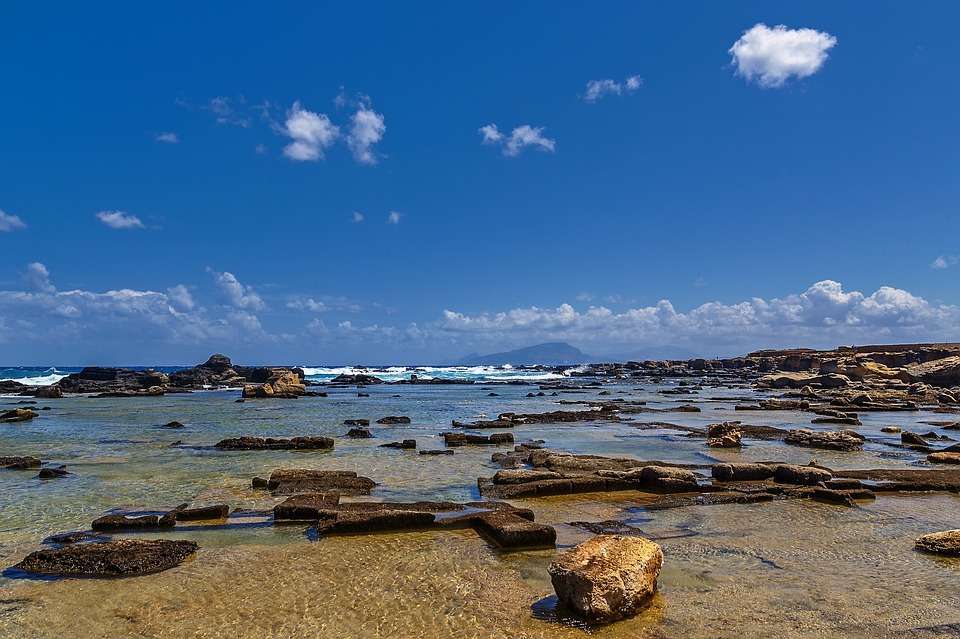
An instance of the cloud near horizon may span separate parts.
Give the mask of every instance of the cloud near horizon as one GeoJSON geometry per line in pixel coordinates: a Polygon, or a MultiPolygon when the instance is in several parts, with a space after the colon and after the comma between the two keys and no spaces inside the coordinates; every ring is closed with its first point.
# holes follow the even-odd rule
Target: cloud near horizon
{"type": "Polygon", "coordinates": [[[759,348],[801,346],[821,347],[876,342],[950,341],[960,327],[960,307],[928,301],[905,290],[883,285],[870,294],[845,290],[838,281],[823,280],[798,293],[767,299],[757,297],[736,303],[707,302],[683,312],[667,300],[616,312],[604,306],[575,307],[567,302],[551,308],[531,306],[477,314],[445,309],[437,319],[392,326],[369,318],[369,310],[345,298],[325,296],[291,296],[281,310],[291,314],[286,332],[274,313],[265,327],[258,314],[269,309],[263,298],[228,271],[208,270],[224,304],[204,305],[185,284],[175,284],[163,292],[125,288],[100,292],[58,289],[43,263],[29,263],[23,275],[26,291],[0,290],[0,342],[21,345],[27,354],[40,344],[70,361],[48,363],[68,363],[84,353],[110,353],[122,348],[128,363],[147,353],[169,353],[169,345],[194,345],[189,351],[259,349],[264,361],[282,344],[285,353],[324,353],[324,361],[337,363],[348,353],[361,357],[389,356],[395,363],[450,360],[472,351],[492,352],[550,341],[567,341],[594,355],[641,353],[666,346],[705,356],[742,354],[759,348]],[[359,321],[329,318],[330,312],[366,313],[359,321]],[[315,314],[306,320],[300,313],[315,314]]]}

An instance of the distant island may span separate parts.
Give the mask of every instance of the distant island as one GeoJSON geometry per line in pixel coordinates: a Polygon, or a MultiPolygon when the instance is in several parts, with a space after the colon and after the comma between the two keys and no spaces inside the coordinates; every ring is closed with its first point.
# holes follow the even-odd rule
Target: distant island
{"type": "Polygon", "coordinates": [[[500,366],[508,364],[515,365],[572,365],[592,362],[593,358],[577,348],[565,342],[549,342],[523,348],[485,355],[471,354],[459,360],[455,364],[467,366],[500,366]]]}

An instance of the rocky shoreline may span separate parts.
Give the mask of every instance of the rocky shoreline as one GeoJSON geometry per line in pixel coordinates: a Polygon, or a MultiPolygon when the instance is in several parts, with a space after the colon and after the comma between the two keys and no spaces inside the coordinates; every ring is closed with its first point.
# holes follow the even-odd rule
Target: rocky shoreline
{"type": "MultiPolygon", "coordinates": [[[[557,408],[541,412],[510,411],[449,420],[430,434],[444,447],[422,450],[405,429],[423,425],[405,414],[338,420],[336,437],[320,436],[305,428],[292,436],[239,435],[194,448],[224,460],[282,452],[336,460],[342,444],[375,446],[405,463],[442,464],[456,450],[455,462],[481,449],[490,452],[487,476],[461,478],[477,487],[469,499],[420,501],[367,501],[393,488],[371,466],[363,472],[302,467],[276,468],[250,480],[249,491],[273,498],[273,509],[255,513],[266,524],[303,527],[311,537],[470,529],[498,550],[554,549],[557,543],[557,528],[537,521],[532,507],[546,498],[583,494],[623,493],[643,512],[750,504],[762,508],[787,500],[807,500],[815,508],[858,509],[883,494],[960,493],[960,446],[950,435],[960,429],[960,344],[918,344],[813,350],[760,351],[735,359],[634,362],[534,369],[564,374],[561,381],[535,382],[538,392],[519,391],[557,408]],[[529,430],[543,426],[664,432],[700,447],[709,464],[576,453],[529,439],[529,430]],[[894,468],[791,462],[785,453],[764,461],[720,461],[761,442],[777,442],[778,450],[811,449],[841,459],[880,447],[918,460],[913,467],[894,468]],[[881,430],[894,437],[877,437],[877,430],[858,432],[875,412],[911,413],[921,411],[937,413],[914,428],[886,426],[881,430]],[[656,384],[654,399],[633,396],[623,388],[642,384],[656,384]],[[750,424],[750,418],[790,415],[790,425],[750,424]],[[725,404],[725,421],[709,420],[710,401],[725,404]],[[670,419],[665,413],[688,413],[689,424],[642,420],[670,419]],[[379,437],[391,434],[389,441],[372,442],[371,421],[379,437]],[[708,397],[705,390],[731,389],[708,397]]],[[[227,503],[200,503],[150,511],[106,510],[84,530],[48,536],[47,548],[30,553],[11,569],[34,575],[113,578],[144,575],[173,568],[198,553],[196,541],[115,539],[114,535],[192,530],[180,522],[203,522],[203,530],[242,530],[251,513],[227,503]]],[[[241,389],[238,401],[327,397],[326,390],[382,385],[450,383],[418,377],[391,383],[367,374],[343,375],[322,384],[308,381],[299,367],[240,367],[217,353],[198,366],[168,374],[151,370],[90,367],[43,388],[0,382],[0,391],[49,400],[75,395],[109,398],[152,397],[212,389],[241,389]]],[[[569,524],[599,535],[560,554],[548,570],[561,606],[590,621],[611,622],[640,613],[654,595],[665,552],[622,520],[577,521],[569,524]]],[[[0,456],[2,472],[32,471],[60,486],[70,472],[35,453],[0,456]]],[[[957,530],[933,531],[916,539],[915,550],[950,557],[960,555],[957,530]]],[[[26,404],[0,413],[4,428],[16,428],[39,417],[41,408],[26,404]]],[[[150,426],[170,430],[190,429],[178,420],[150,426]]],[[[479,386],[484,393],[496,383],[488,381],[479,386]]]]}

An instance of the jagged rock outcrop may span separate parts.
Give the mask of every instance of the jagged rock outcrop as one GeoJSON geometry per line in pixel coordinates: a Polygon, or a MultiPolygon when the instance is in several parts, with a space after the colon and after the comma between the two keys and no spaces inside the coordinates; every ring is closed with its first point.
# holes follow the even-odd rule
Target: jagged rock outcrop
{"type": "Polygon", "coordinates": [[[242,394],[244,398],[294,398],[304,395],[306,388],[301,379],[295,372],[285,369],[272,369],[269,377],[262,383],[244,385],[242,394]]]}

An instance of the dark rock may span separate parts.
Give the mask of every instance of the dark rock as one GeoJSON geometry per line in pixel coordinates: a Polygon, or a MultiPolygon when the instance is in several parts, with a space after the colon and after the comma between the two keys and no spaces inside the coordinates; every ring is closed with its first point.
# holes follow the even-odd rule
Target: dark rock
{"type": "Polygon", "coordinates": [[[443,433],[445,444],[452,447],[467,445],[502,445],[509,444],[514,442],[514,438],[512,433],[494,433],[489,436],[476,435],[461,433],[455,433],[448,432],[443,433]]]}
{"type": "Polygon", "coordinates": [[[66,476],[70,474],[67,470],[65,466],[61,465],[62,466],[51,468],[44,468],[40,470],[37,476],[40,479],[52,479],[66,476]]]}
{"type": "Polygon", "coordinates": [[[41,460],[35,457],[29,456],[0,456],[0,468],[15,470],[21,470],[37,468],[41,467],[41,460]]]}
{"type": "Polygon", "coordinates": [[[167,423],[160,426],[160,428],[169,429],[180,429],[186,427],[181,422],[177,421],[171,421],[167,423]]]}
{"type": "Polygon", "coordinates": [[[162,571],[176,566],[198,549],[198,545],[192,541],[174,540],[118,540],[108,542],[70,545],[56,549],[46,549],[32,552],[14,568],[30,573],[74,577],[93,577],[106,578],[138,576],[162,571]]]}
{"type": "Polygon", "coordinates": [[[355,426],[366,427],[370,425],[369,419],[348,419],[344,420],[343,424],[347,426],[355,426]]]}
{"type": "Polygon", "coordinates": [[[919,435],[908,431],[906,431],[901,433],[901,440],[903,444],[921,446],[925,447],[929,445],[925,439],[919,435]]]}
{"type": "Polygon", "coordinates": [[[774,467],[769,465],[752,463],[725,463],[712,465],[712,475],[714,479],[725,482],[734,481],[756,481],[769,479],[774,476],[774,467]]]}
{"type": "Polygon", "coordinates": [[[354,427],[347,432],[345,436],[349,438],[372,438],[373,436],[370,430],[366,428],[358,427],[354,427]]]}
{"type": "Polygon", "coordinates": [[[384,381],[374,376],[365,374],[341,374],[329,381],[330,384],[369,385],[380,384],[384,381]]]}
{"type": "Polygon", "coordinates": [[[333,449],[335,440],[325,437],[308,436],[288,438],[266,438],[247,436],[236,438],[225,439],[215,444],[216,448],[224,450],[302,450],[333,449]]]}
{"type": "Polygon", "coordinates": [[[803,466],[784,464],[775,466],[774,477],[775,481],[782,483],[814,486],[821,482],[829,481],[832,477],[832,473],[826,470],[811,466],[803,466]]]}
{"type": "Polygon", "coordinates": [[[348,471],[314,470],[310,469],[281,469],[273,472],[268,481],[267,488],[277,494],[291,494],[305,492],[336,492],[346,495],[368,495],[376,483],[367,477],[358,476],[356,472],[348,471]]]}
{"type": "Polygon", "coordinates": [[[380,419],[376,422],[377,424],[386,425],[407,424],[411,424],[411,419],[406,416],[387,416],[380,419]]]}
{"type": "Polygon", "coordinates": [[[407,449],[416,449],[416,440],[412,439],[406,439],[399,442],[392,442],[379,445],[384,448],[407,449]]]}
{"type": "Polygon", "coordinates": [[[453,455],[455,450],[449,449],[425,449],[418,451],[420,455],[436,456],[439,455],[453,455]]]}
{"type": "Polygon", "coordinates": [[[337,516],[332,512],[339,504],[339,492],[326,492],[324,493],[309,493],[296,495],[289,497],[281,503],[274,507],[274,520],[282,522],[287,521],[315,521],[319,519],[337,516]]]}
{"type": "Polygon", "coordinates": [[[155,515],[145,515],[133,517],[128,517],[124,515],[105,515],[93,521],[91,526],[94,531],[119,531],[153,529],[166,528],[173,527],[174,523],[173,518],[162,517],[155,515]]]}

